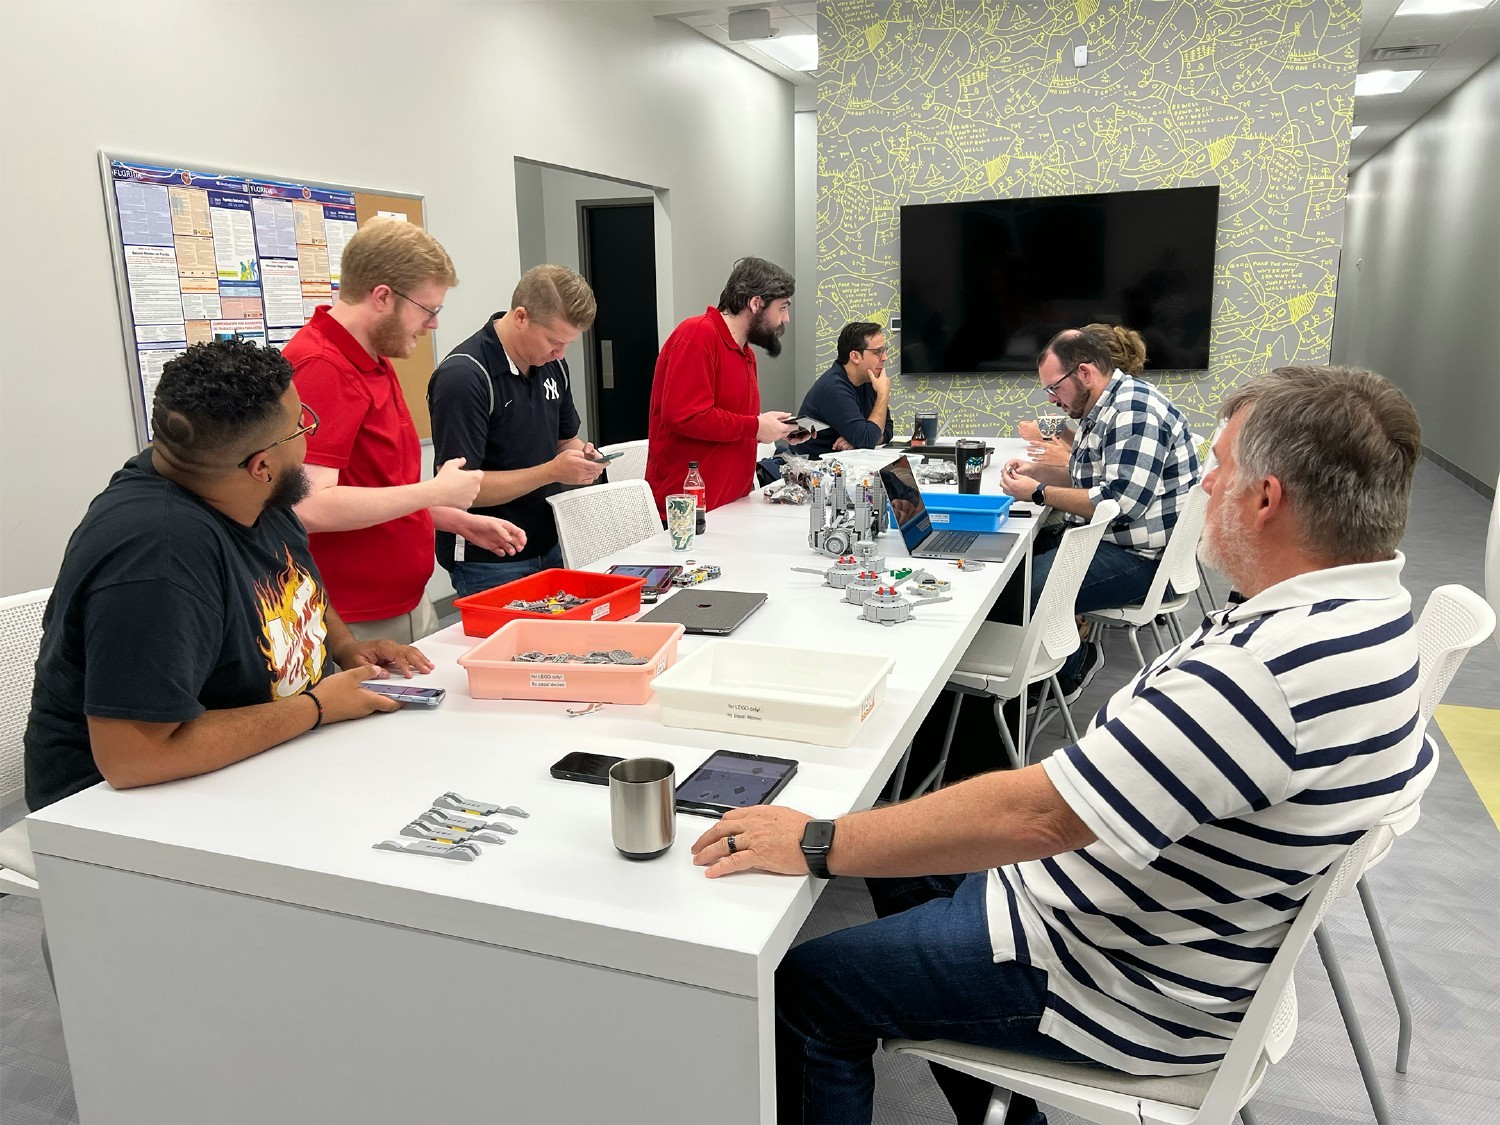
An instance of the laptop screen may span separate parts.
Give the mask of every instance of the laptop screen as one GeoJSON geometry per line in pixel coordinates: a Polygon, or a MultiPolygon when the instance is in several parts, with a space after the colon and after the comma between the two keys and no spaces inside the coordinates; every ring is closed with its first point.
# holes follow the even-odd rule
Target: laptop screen
{"type": "Polygon", "coordinates": [[[903,455],[879,470],[895,519],[904,541],[908,554],[921,545],[931,532],[931,525],[922,496],[907,456],[903,455]]]}

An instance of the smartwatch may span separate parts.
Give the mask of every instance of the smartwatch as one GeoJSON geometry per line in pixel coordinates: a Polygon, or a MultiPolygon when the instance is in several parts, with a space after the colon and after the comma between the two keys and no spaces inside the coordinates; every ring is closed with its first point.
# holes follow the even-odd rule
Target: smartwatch
{"type": "Polygon", "coordinates": [[[1031,503],[1041,506],[1046,504],[1045,495],[1045,486],[1039,483],[1031,496],[1031,503]]]}
{"type": "Polygon", "coordinates": [[[835,822],[814,820],[806,824],[801,840],[801,849],[811,874],[822,879],[832,878],[827,865],[827,859],[834,838],[835,822]]]}

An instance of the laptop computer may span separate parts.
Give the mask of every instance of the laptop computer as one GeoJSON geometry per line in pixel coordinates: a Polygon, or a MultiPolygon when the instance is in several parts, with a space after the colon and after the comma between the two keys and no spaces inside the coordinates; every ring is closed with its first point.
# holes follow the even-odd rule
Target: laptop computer
{"type": "Polygon", "coordinates": [[[902,456],[879,470],[880,475],[908,553],[912,558],[967,559],[998,562],[1005,559],[1020,538],[1019,534],[1006,532],[934,531],[908,457],[902,456]]]}
{"type": "Polygon", "coordinates": [[[731,633],[767,601],[767,593],[727,591],[696,586],[683,588],[637,620],[644,623],[681,623],[689,634],[724,636],[731,633]]]}

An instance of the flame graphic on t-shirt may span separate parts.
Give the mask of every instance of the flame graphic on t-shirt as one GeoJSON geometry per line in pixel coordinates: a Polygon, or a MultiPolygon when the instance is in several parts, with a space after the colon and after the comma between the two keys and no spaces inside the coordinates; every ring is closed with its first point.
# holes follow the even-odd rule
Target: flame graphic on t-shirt
{"type": "Polygon", "coordinates": [[[263,640],[259,644],[274,678],[271,695],[273,701],[293,696],[316,684],[320,678],[326,658],[325,640],[327,631],[325,619],[326,599],[321,588],[308,571],[298,566],[288,550],[285,554],[287,566],[267,582],[255,582],[254,592],[262,623],[263,640]]]}

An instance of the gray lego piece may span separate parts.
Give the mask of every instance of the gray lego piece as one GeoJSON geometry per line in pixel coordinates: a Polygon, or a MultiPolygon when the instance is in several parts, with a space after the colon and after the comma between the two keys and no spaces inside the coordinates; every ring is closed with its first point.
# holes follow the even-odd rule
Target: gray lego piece
{"type": "Polygon", "coordinates": [[[500,844],[506,843],[502,835],[486,827],[473,829],[461,829],[428,824],[420,819],[407,824],[401,831],[400,835],[447,844],[455,844],[467,841],[476,841],[500,844]]]}
{"type": "Polygon", "coordinates": [[[418,817],[415,822],[436,828],[444,828],[464,832],[469,832],[488,829],[511,835],[517,834],[518,829],[502,821],[489,822],[448,813],[443,810],[433,809],[418,817]]]}
{"type": "Polygon", "coordinates": [[[432,801],[432,809],[457,811],[480,817],[503,815],[525,818],[529,816],[526,811],[515,806],[501,806],[491,803],[470,800],[452,791],[448,791],[432,801]]]}
{"type": "Polygon", "coordinates": [[[467,843],[444,844],[428,840],[385,840],[371,846],[376,850],[386,850],[408,854],[472,862],[480,856],[480,849],[475,845],[467,843]]]}

